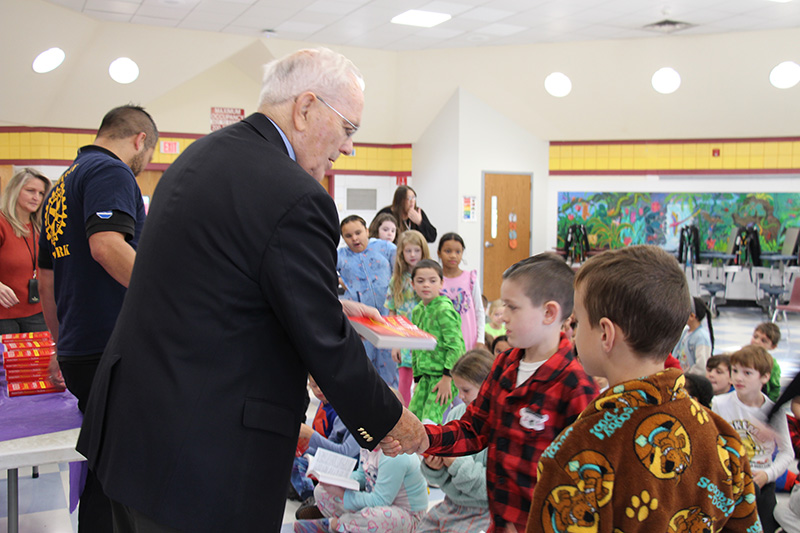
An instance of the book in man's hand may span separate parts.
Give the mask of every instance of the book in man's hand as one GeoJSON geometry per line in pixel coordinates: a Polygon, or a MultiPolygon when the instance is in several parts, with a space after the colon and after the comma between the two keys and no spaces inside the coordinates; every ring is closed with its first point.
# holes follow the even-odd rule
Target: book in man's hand
{"type": "Polygon", "coordinates": [[[355,458],[347,456],[325,449],[319,448],[309,462],[306,476],[313,478],[320,482],[341,487],[346,489],[359,491],[360,487],[359,482],[349,477],[353,471],[357,461],[355,458]]]}
{"type": "Polygon", "coordinates": [[[403,316],[384,316],[385,323],[375,321],[365,317],[349,317],[351,324],[358,333],[377,348],[403,348],[423,350],[432,350],[436,347],[437,341],[436,337],[420,329],[403,316]]]}

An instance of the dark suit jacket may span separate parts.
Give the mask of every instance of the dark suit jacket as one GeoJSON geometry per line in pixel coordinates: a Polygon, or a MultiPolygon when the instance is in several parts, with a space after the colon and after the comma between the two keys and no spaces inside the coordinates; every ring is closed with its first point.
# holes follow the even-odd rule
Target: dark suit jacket
{"type": "Polygon", "coordinates": [[[292,461],[304,409],[306,375],[309,370],[361,446],[373,449],[400,417],[402,407],[368,361],[360,339],[348,323],[337,298],[336,253],[338,218],[333,200],[322,186],[290,159],[278,131],[263,114],[255,114],[193,143],[165,173],[157,188],[139,245],[131,283],[120,315],[97,372],[78,447],[89,459],[109,497],[136,509],[160,523],[187,531],[279,531],[292,461]]]}

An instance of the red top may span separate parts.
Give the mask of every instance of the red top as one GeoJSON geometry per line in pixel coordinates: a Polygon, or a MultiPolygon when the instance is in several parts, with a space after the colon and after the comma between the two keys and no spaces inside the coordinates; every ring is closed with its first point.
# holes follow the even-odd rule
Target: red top
{"type": "Polygon", "coordinates": [[[22,318],[31,316],[42,312],[41,303],[28,304],[28,282],[33,277],[34,267],[34,253],[38,253],[38,233],[34,233],[30,223],[28,224],[29,234],[27,238],[16,236],[12,227],[4,215],[0,214],[0,281],[14,291],[20,302],[10,308],[0,307],[0,319],[22,318]]]}
{"type": "Polygon", "coordinates": [[[517,372],[525,350],[515,348],[497,356],[491,373],[483,383],[477,398],[470,404],[462,417],[443,426],[425,425],[431,446],[426,453],[437,455],[462,455],[475,453],[488,447],[487,462],[487,489],[492,522],[489,532],[501,530],[511,523],[524,532],[537,476],[537,466],[540,455],[560,432],[572,423],[597,394],[597,389],[572,352],[572,345],[562,332],[558,351],[519,387],[515,387],[517,372]]]}

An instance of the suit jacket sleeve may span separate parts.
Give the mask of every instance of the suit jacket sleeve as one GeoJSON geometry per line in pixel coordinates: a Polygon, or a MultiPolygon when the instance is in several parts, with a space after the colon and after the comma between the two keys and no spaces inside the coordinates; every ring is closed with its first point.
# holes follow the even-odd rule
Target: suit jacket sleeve
{"type": "Polygon", "coordinates": [[[265,297],[276,311],[275,318],[289,334],[303,362],[361,447],[373,449],[394,426],[402,414],[402,405],[378,375],[365,353],[362,343],[345,316],[336,294],[337,278],[336,274],[338,230],[336,210],[332,200],[320,186],[318,190],[304,195],[293,205],[287,207],[263,252],[260,273],[260,285],[265,297]]]}

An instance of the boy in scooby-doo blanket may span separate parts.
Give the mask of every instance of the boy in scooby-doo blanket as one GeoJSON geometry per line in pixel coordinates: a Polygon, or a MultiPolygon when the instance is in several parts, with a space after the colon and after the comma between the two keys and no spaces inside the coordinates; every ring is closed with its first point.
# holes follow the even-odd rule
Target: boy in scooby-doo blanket
{"type": "Polygon", "coordinates": [[[564,430],[542,454],[527,527],[528,532],[678,533],[699,531],[761,533],[755,502],[754,485],[744,448],[736,432],[722,418],[703,407],[685,391],[683,373],[674,369],[663,370],[663,362],[679,336],[692,307],[686,279],[674,258],[655,246],[636,246],[602,253],[587,261],[576,275],[574,317],[577,321],[575,341],[578,354],[588,375],[608,377],[610,387],[584,410],[576,422],[564,430]]]}

